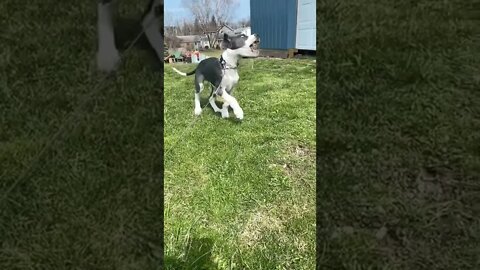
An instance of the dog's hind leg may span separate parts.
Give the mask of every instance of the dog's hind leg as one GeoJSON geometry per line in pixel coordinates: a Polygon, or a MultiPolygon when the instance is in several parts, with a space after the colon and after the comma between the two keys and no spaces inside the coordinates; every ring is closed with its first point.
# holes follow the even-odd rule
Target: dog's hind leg
{"type": "Polygon", "coordinates": [[[215,102],[215,97],[212,95],[211,97],[210,95],[209,102],[212,107],[214,111],[215,112],[219,112],[221,111],[220,108],[219,109],[215,102]]]}
{"type": "Polygon", "coordinates": [[[202,110],[200,102],[200,93],[202,92],[203,88],[203,83],[196,80],[195,83],[195,98],[194,103],[195,101],[195,107],[194,112],[197,116],[201,114],[202,110]]]}
{"type": "Polygon", "coordinates": [[[163,10],[163,0],[150,0],[149,6],[147,11],[144,16],[142,21],[142,25],[146,36],[153,49],[154,49],[160,61],[162,61],[164,48],[163,39],[161,31],[163,18],[161,17],[163,10]]]}
{"type": "Polygon", "coordinates": [[[97,68],[102,71],[110,72],[114,70],[117,66],[120,60],[120,57],[117,49],[115,45],[114,26],[113,19],[114,21],[115,5],[115,0],[98,0],[97,11],[97,23],[98,39],[97,62],[97,68]]]}

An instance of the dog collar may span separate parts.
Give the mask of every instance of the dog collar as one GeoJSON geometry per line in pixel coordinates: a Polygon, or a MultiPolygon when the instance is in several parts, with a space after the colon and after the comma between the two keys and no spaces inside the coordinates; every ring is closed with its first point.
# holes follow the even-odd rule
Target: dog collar
{"type": "Polygon", "coordinates": [[[220,63],[222,67],[222,69],[237,69],[237,66],[229,66],[228,64],[223,57],[224,56],[221,56],[219,62],[220,60],[220,63]]]}

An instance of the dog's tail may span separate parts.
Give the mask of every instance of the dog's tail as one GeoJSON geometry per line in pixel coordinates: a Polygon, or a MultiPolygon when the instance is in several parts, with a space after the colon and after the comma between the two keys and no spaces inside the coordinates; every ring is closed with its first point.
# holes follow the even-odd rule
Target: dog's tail
{"type": "Polygon", "coordinates": [[[182,72],[173,67],[172,67],[175,72],[183,76],[189,76],[195,73],[196,69],[194,69],[194,70],[187,73],[182,72]]]}

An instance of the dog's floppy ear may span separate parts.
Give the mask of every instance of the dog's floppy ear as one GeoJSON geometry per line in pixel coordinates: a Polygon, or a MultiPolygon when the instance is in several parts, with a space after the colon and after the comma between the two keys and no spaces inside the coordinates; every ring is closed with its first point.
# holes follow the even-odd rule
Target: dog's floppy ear
{"type": "Polygon", "coordinates": [[[224,35],[223,40],[228,41],[229,41],[230,38],[228,34],[226,33],[224,33],[224,35]]]}
{"type": "Polygon", "coordinates": [[[224,35],[223,39],[221,43],[221,48],[222,50],[226,50],[226,49],[231,47],[231,43],[229,35],[226,33],[224,33],[224,35]]]}

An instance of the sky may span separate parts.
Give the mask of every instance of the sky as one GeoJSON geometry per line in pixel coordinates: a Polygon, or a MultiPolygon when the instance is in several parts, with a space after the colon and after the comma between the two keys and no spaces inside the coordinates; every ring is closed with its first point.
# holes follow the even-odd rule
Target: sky
{"type": "MultiPolygon", "coordinates": [[[[191,21],[193,21],[192,15],[188,9],[183,7],[181,0],[164,0],[164,9],[165,13],[164,20],[166,26],[173,25],[177,20],[181,21],[184,19],[191,21]]],[[[237,21],[241,19],[250,18],[250,0],[237,0],[238,3],[236,8],[233,9],[233,13],[230,19],[233,21],[237,21]]]]}

